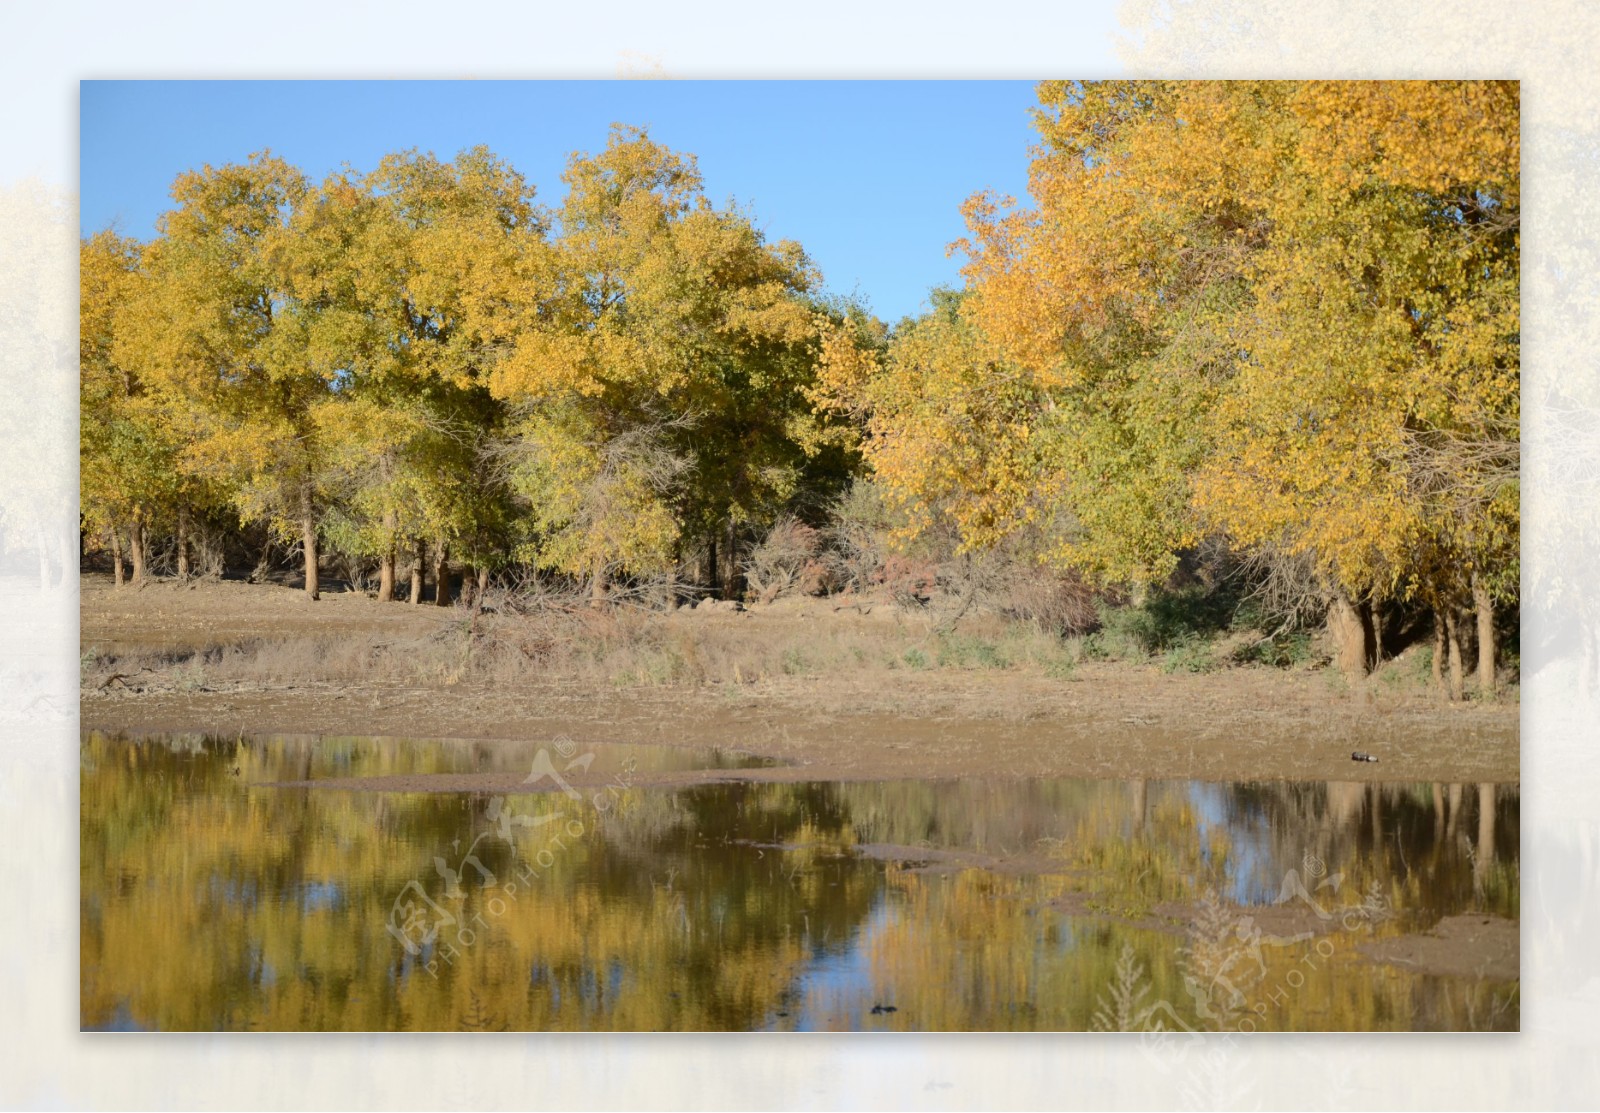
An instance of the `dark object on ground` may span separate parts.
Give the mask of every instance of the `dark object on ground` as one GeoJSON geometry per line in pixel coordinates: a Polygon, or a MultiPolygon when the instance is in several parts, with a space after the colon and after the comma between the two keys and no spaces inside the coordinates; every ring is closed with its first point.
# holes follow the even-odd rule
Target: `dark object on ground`
{"type": "Polygon", "coordinates": [[[879,1004],[875,1004],[871,1011],[873,1015],[894,1013],[898,1011],[897,1007],[879,1004]]]}
{"type": "Polygon", "coordinates": [[[1357,751],[1352,753],[1351,757],[1353,761],[1360,762],[1371,762],[1376,763],[1379,759],[1375,756],[1357,751]]]}

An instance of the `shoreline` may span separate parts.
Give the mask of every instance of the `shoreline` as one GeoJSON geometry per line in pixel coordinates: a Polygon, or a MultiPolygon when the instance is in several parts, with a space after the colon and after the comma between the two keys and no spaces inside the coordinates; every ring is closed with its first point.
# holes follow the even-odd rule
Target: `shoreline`
{"type": "Polygon", "coordinates": [[[1521,783],[1515,708],[1469,708],[1459,712],[1363,707],[1326,708],[1319,724],[1299,716],[1267,721],[1250,706],[1221,707],[1218,693],[1204,716],[1152,711],[1130,716],[1127,691],[1139,687],[1137,675],[1100,698],[1073,692],[1087,707],[1060,708],[1060,694],[1043,693],[1025,718],[970,714],[913,716],[880,711],[852,714],[805,710],[803,689],[736,696],[697,690],[614,694],[602,699],[565,690],[524,696],[491,690],[362,688],[308,684],[278,689],[247,688],[210,692],[85,693],[80,704],[82,731],[465,739],[514,742],[564,736],[579,744],[638,744],[736,752],[785,763],[773,770],[714,770],[715,774],[813,780],[1010,779],[1032,777],[1224,781],[1322,780],[1357,782],[1521,783]],[[1376,753],[1377,763],[1351,761],[1352,750],[1376,753]]]}
{"type": "MultiPolygon", "coordinates": [[[[932,620],[883,606],[867,614],[835,610],[824,600],[796,600],[739,613],[578,616],[565,628],[511,615],[473,619],[462,609],[377,604],[357,593],[334,594],[312,605],[293,589],[268,585],[154,582],[142,590],[112,591],[108,576],[82,576],[80,720],[81,730],[516,740],[549,738],[740,751],[781,763],[815,780],[1070,777],[1164,780],[1520,782],[1520,702],[1448,703],[1396,672],[1352,686],[1327,669],[1232,666],[1201,673],[1166,672],[1155,662],[1082,660],[1060,676],[1028,658],[1004,667],[905,667],[908,646],[934,651],[932,620]],[[645,683],[646,666],[675,653],[699,670],[645,683]],[[793,674],[784,669],[789,653],[812,653],[814,664],[793,674]],[[527,656],[538,640],[558,646],[551,657],[527,656]],[[1351,761],[1353,750],[1377,755],[1377,763],[1351,761]],[[614,660],[634,672],[607,673],[614,660]],[[582,654],[612,654],[599,665],[582,654]]],[[[1005,647],[1017,629],[982,618],[965,635],[1005,647]]]]}

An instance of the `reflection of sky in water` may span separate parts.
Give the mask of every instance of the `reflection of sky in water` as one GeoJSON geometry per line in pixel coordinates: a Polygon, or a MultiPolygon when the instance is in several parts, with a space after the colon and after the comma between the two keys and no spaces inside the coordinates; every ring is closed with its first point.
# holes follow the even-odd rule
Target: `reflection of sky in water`
{"type": "Polygon", "coordinates": [[[106,1022],[96,1025],[84,1025],[82,1031],[117,1032],[138,1032],[151,1030],[137,1022],[131,1013],[128,1003],[124,1001],[118,1003],[112,1015],[106,1022]]]}
{"type": "MultiPolygon", "coordinates": [[[[862,925],[844,945],[812,943],[812,955],[788,988],[786,1017],[769,1014],[764,1027],[802,1031],[828,1031],[842,1027],[871,1031],[876,1018],[871,1009],[879,1005],[901,1009],[892,984],[877,994],[872,955],[884,937],[903,925],[903,913],[892,894],[879,894],[862,925]]],[[[1097,926],[1075,922],[1072,918],[1045,912],[1038,917],[1041,930],[1047,923],[1059,926],[1058,932],[1039,931],[1035,940],[1040,949],[1038,963],[1047,962],[1049,956],[1070,953],[1080,946],[1080,934],[1095,934],[1103,930],[1097,926]]]]}
{"type": "Polygon", "coordinates": [[[1229,847],[1229,868],[1219,895],[1222,899],[1241,905],[1258,905],[1274,902],[1280,894],[1284,871],[1298,864],[1277,862],[1272,843],[1272,833],[1262,813],[1249,802],[1240,800],[1236,785],[1198,782],[1187,785],[1187,796],[1195,816],[1202,854],[1209,863],[1211,859],[1211,831],[1219,828],[1226,836],[1229,847]]]}
{"type": "Polygon", "coordinates": [[[214,874],[209,881],[209,894],[212,898],[229,904],[247,908],[255,905],[259,898],[257,883],[255,879],[238,879],[214,874]]]}
{"type": "Polygon", "coordinates": [[[329,909],[337,907],[341,899],[340,886],[332,882],[307,882],[301,888],[300,903],[303,914],[320,909],[329,909]]]}
{"type": "Polygon", "coordinates": [[[837,943],[822,945],[812,939],[813,956],[793,983],[792,994],[795,1004],[789,1011],[797,1031],[820,1031],[839,1027],[842,1020],[856,1027],[875,1004],[894,1005],[893,1001],[867,1001],[863,995],[870,992],[872,983],[871,954],[874,938],[897,923],[899,912],[881,893],[876,899],[863,925],[841,948],[837,943]]]}

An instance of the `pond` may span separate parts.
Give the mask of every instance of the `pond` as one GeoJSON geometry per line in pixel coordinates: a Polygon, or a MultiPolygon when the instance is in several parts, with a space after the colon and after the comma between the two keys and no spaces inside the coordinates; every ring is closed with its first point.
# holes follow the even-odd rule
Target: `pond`
{"type": "Polygon", "coordinates": [[[81,742],[81,1026],[95,1030],[1141,1030],[1516,1030],[1521,1022],[1517,962],[1519,795],[1517,785],[1238,783],[1023,779],[818,783],[746,754],[643,746],[301,737],[126,736],[87,732],[81,742]],[[429,776],[491,772],[512,777],[510,791],[375,791],[362,784],[427,785],[429,776]]]}

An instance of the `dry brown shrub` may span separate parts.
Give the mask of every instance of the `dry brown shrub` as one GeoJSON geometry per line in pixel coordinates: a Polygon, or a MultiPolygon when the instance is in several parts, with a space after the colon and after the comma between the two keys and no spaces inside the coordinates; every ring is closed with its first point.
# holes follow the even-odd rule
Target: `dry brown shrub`
{"type": "Polygon", "coordinates": [[[904,606],[918,606],[926,604],[932,597],[938,578],[938,569],[932,562],[898,554],[892,554],[885,561],[878,579],[892,600],[904,606]]]}
{"type": "Polygon", "coordinates": [[[1071,573],[1060,573],[1034,565],[1012,563],[994,592],[997,609],[1008,616],[1035,623],[1042,629],[1063,635],[1077,635],[1091,630],[1098,621],[1096,602],[1099,593],[1079,576],[1071,573]]]}
{"type": "Polygon", "coordinates": [[[789,516],[779,518],[761,542],[752,549],[742,566],[750,596],[759,603],[770,603],[795,591],[800,582],[803,569],[815,560],[821,548],[822,538],[819,531],[789,516]]]}

